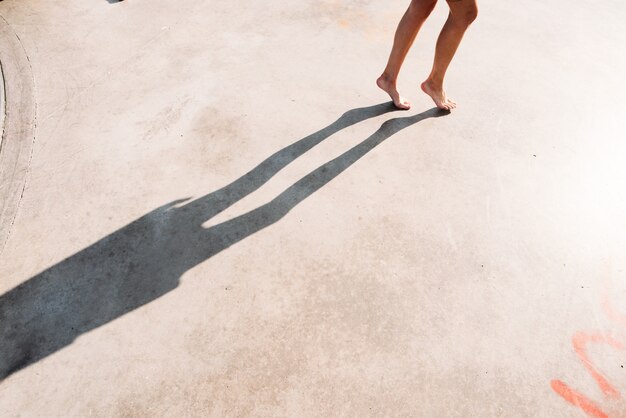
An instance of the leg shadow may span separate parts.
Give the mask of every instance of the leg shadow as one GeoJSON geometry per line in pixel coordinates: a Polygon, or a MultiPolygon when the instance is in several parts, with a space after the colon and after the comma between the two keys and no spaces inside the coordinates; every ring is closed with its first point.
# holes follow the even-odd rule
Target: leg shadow
{"type": "Polygon", "coordinates": [[[268,203],[240,216],[209,228],[202,227],[203,223],[257,189],[288,164],[336,132],[361,121],[394,110],[390,103],[350,110],[329,126],[290,145],[269,157],[248,173],[225,187],[192,201],[185,199],[172,202],[156,209],[33,277],[0,296],[0,381],[70,344],[80,335],[107,323],[154,300],[176,288],[183,273],[212,256],[281,219],[294,207],[337,176],[378,145],[398,131],[427,118],[440,116],[448,113],[433,109],[414,116],[388,120],[372,135],[359,144],[305,176],[268,203]]]}

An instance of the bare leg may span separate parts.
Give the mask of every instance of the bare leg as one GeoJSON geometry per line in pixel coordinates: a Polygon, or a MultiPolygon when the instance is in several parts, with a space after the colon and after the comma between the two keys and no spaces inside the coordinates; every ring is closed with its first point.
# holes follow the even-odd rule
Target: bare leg
{"type": "Polygon", "coordinates": [[[422,83],[422,90],[430,96],[438,107],[443,109],[450,110],[456,107],[456,103],[447,97],[443,87],[444,78],[447,70],[469,25],[476,19],[478,11],[476,0],[447,0],[450,9],[450,13],[446,22],[440,34],[437,42],[434,62],[432,70],[427,80],[422,83]]]}
{"type": "Polygon", "coordinates": [[[383,90],[388,93],[393,101],[395,106],[401,109],[410,109],[410,102],[400,95],[396,88],[397,79],[400,69],[409,50],[419,30],[424,22],[430,14],[436,4],[437,0],[412,0],[410,5],[401,20],[395,34],[393,47],[386,67],[383,73],[377,80],[377,85],[383,90]]]}

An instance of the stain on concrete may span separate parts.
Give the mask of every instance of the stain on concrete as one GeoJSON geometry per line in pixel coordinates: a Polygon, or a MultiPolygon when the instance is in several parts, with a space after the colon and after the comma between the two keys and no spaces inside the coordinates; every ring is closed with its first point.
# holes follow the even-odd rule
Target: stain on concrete
{"type": "Polygon", "coordinates": [[[170,134],[169,130],[171,126],[175,125],[180,119],[185,105],[189,102],[189,98],[180,103],[169,105],[161,111],[151,120],[146,123],[145,133],[142,140],[149,140],[156,135],[165,134],[170,134]]]}

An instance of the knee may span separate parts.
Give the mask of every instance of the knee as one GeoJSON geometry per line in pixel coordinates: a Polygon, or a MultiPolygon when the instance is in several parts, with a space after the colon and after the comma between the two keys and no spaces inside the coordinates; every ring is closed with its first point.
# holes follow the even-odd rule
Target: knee
{"type": "Polygon", "coordinates": [[[465,20],[468,25],[469,25],[477,19],[478,15],[478,6],[474,6],[472,7],[466,11],[465,16],[465,20]]]}
{"type": "Polygon", "coordinates": [[[457,25],[466,27],[476,20],[478,13],[478,8],[476,0],[446,0],[449,6],[450,10],[450,17],[453,23],[457,24],[457,25]]]}
{"type": "Polygon", "coordinates": [[[470,25],[475,21],[478,16],[478,8],[475,4],[459,12],[456,16],[459,22],[466,26],[470,25]]]}
{"type": "Polygon", "coordinates": [[[437,4],[437,0],[411,0],[408,11],[412,15],[418,17],[427,17],[432,11],[437,4]]]}

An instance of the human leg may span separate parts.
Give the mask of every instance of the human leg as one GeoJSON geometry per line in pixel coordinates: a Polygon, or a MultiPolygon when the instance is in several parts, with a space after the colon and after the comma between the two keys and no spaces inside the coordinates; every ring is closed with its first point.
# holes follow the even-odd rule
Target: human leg
{"type": "Polygon", "coordinates": [[[392,48],[387,65],[381,76],[377,80],[377,85],[390,95],[396,107],[403,109],[410,109],[410,103],[405,98],[401,97],[396,88],[397,79],[400,69],[409,50],[416,36],[424,22],[432,11],[436,4],[437,0],[412,0],[407,10],[401,20],[396,31],[392,48]]]}
{"type": "Polygon", "coordinates": [[[443,87],[443,84],[446,72],[468,27],[476,19],[478,11],[476,0],[447,0],[450,10],[449,16],[440,34],[437,42],[435,56],[432,70],[427,80],[422,83],[422,90],[430,96],[438,107],[449,110],[456,107],[456,103],[447,97],[443,87]]]}

